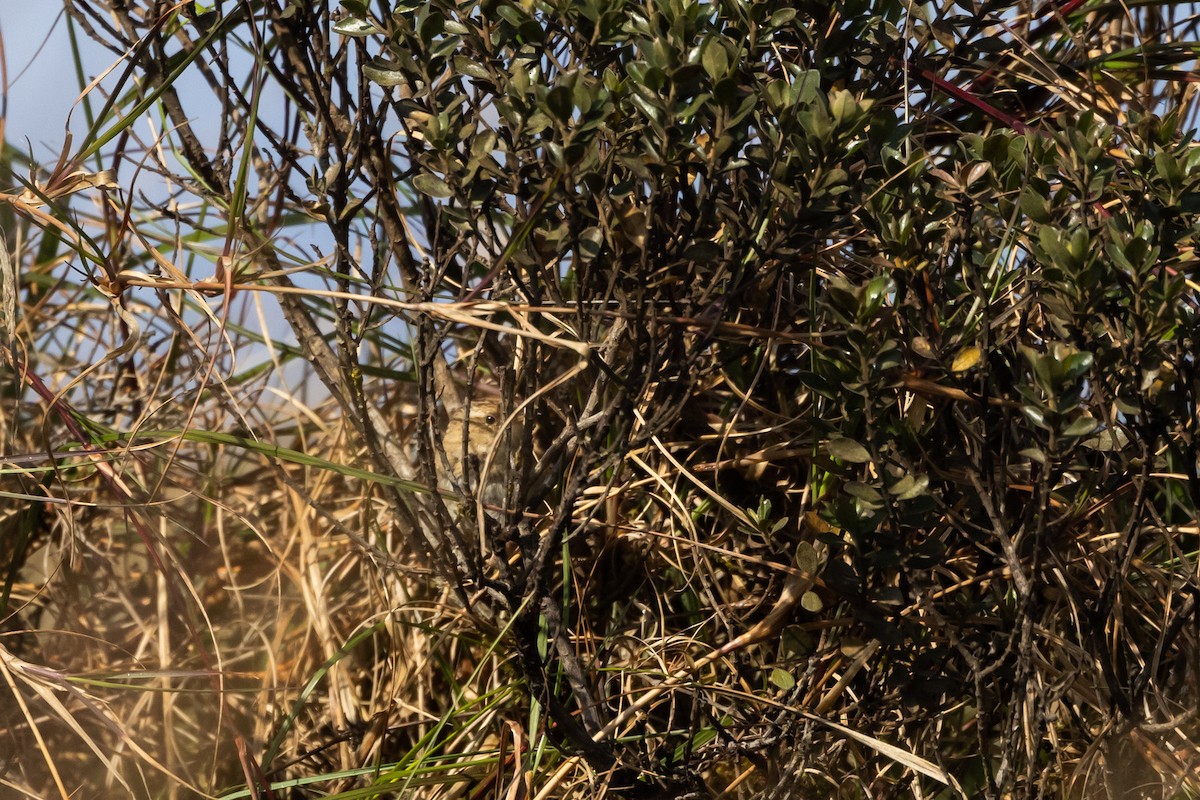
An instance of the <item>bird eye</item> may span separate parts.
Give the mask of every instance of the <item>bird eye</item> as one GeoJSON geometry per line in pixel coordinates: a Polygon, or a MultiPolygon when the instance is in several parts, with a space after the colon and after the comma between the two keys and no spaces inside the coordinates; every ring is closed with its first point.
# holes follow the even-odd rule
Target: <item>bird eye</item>
{"type": "Polygon", "coordinates": [[[497,419],[495,415],[490,414],[485,417],[486,424],[493,425],[496,423],[497,419]]]}

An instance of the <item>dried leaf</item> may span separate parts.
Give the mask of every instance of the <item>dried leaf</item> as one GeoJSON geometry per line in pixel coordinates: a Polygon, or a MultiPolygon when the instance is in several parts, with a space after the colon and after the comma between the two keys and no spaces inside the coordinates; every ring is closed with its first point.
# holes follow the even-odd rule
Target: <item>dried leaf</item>
{"type": "Polygon", "coordinates": [[[911,340],[911,347],[914,353],[923,358],[932,359],[936,358],[936,352],[927,338],[919,336],[911,340]]]}
{"type": "Polygon", "coordinates": [[[4,235],[0,231],[0,347],[11,348],[14,342],[19,305],[17,299],[18,285],[20,276],[15,261],[11,258],[4,235]]]}

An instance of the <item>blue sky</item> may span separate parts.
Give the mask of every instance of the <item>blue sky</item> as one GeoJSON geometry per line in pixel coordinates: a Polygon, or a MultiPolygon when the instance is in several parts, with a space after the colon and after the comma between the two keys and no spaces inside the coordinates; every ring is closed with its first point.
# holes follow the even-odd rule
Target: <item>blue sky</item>
{"type": "MultiPolygon", "coordinates": [[[[71,150],[78,151],[87,129],[87,114],[77,103],[81,87],[66,18],[60,3],[0,0],[0,34],[8,85],[5,139],[9,145],[33,156],[44,168],[52,168],[64,147],[68,118],[74,138],[71,150]]],[[[84,32],[77,30],[77,46],[83,62],[84,83],[89,82],[110,67],[117,59],[116,55],[93,42],[84,32]]],[[[267,297],[264,301],[264,319],[276,338],[291,339],[273,302],[267,297]]],[[[239,364],[250,364],[266,356],[262,348],[252,347],[239,352],[239,364]]],[[[144,173],[138,180],[136,190],[155,196],[158,179],[144,173]]],[[[133,129],[150,139],[151,130],[144,122],[136,122],[133,129]]],[[[128,191],[133,170],[126,168],[121,174],[124,189],[128,191]]],[[[258,328],[256,317],[251,315],[242,321],[258,328]]],[[[102,92],[92,96],[92,104],[103,103],[102,92]]],[[[201,265],[198,269],[201,277],[212,270],[201,265]]],[[[119,74],[119,69],[106,80],[110,86],[119,74]]],[[[149,293],[133,290],[135,296],[149,293]]],[[[292,377],[303,382],[304,375],[292,377]]]]}
{"type": "MultiPolygon", "coordinates": [[[[26,150],[31,146],[34,157],[41,161],[58,154],[64,142],[64,125],[80,92],[72,50],[61,4],[41,2],[14,2],[0,2],[0,35],[3,39],[5,65],[9,82],[6,137],[11,145],[26,150]]],[[[88,79],[95,76],[95,70],[107,67],[115,59],[86,37],[79,37],[80,49],[87,59],[88,79]]],[[[71,126],[77,137],[83,133],[87,125],[81,108],[71,114],[71,126]]]]}

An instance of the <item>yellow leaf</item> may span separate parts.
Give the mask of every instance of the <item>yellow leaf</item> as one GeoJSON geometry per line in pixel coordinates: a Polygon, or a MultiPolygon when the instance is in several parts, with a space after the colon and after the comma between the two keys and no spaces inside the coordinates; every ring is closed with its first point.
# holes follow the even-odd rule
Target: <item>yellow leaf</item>
{"type": "Polygon", "coordinates": [[[980,361],[982,357],[982,351],[977,347],[972,345],[964,348],[957,353],[951,365],[951,371],[957,373],[969,370],[976,366],[980,361]]]}

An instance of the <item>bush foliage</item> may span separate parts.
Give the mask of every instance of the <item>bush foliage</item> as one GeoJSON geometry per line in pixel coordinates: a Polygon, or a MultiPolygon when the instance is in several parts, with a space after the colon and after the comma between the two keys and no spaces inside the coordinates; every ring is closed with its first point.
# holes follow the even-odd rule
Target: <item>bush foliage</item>
{"type": "Polygon", "coordinates": [[[1195,796],[1200,672],[1195,244],[1200,178],[1190,74],[1196,23],[1171,5],[845,2],[545,0],[139,3],[64,0],[68,25],[109,49],[119,66],[83,95],[90,131],[45,168],[6,148],[12,190],[2,219],[12,253],[6,319],[4,610],[3,784],[26,797],[123,790],[133,796],[556,797],[1038,797],[1195,796]],[[443,434],[466,418],[476,430],[474,445],[446,448],[443,434]]]}

